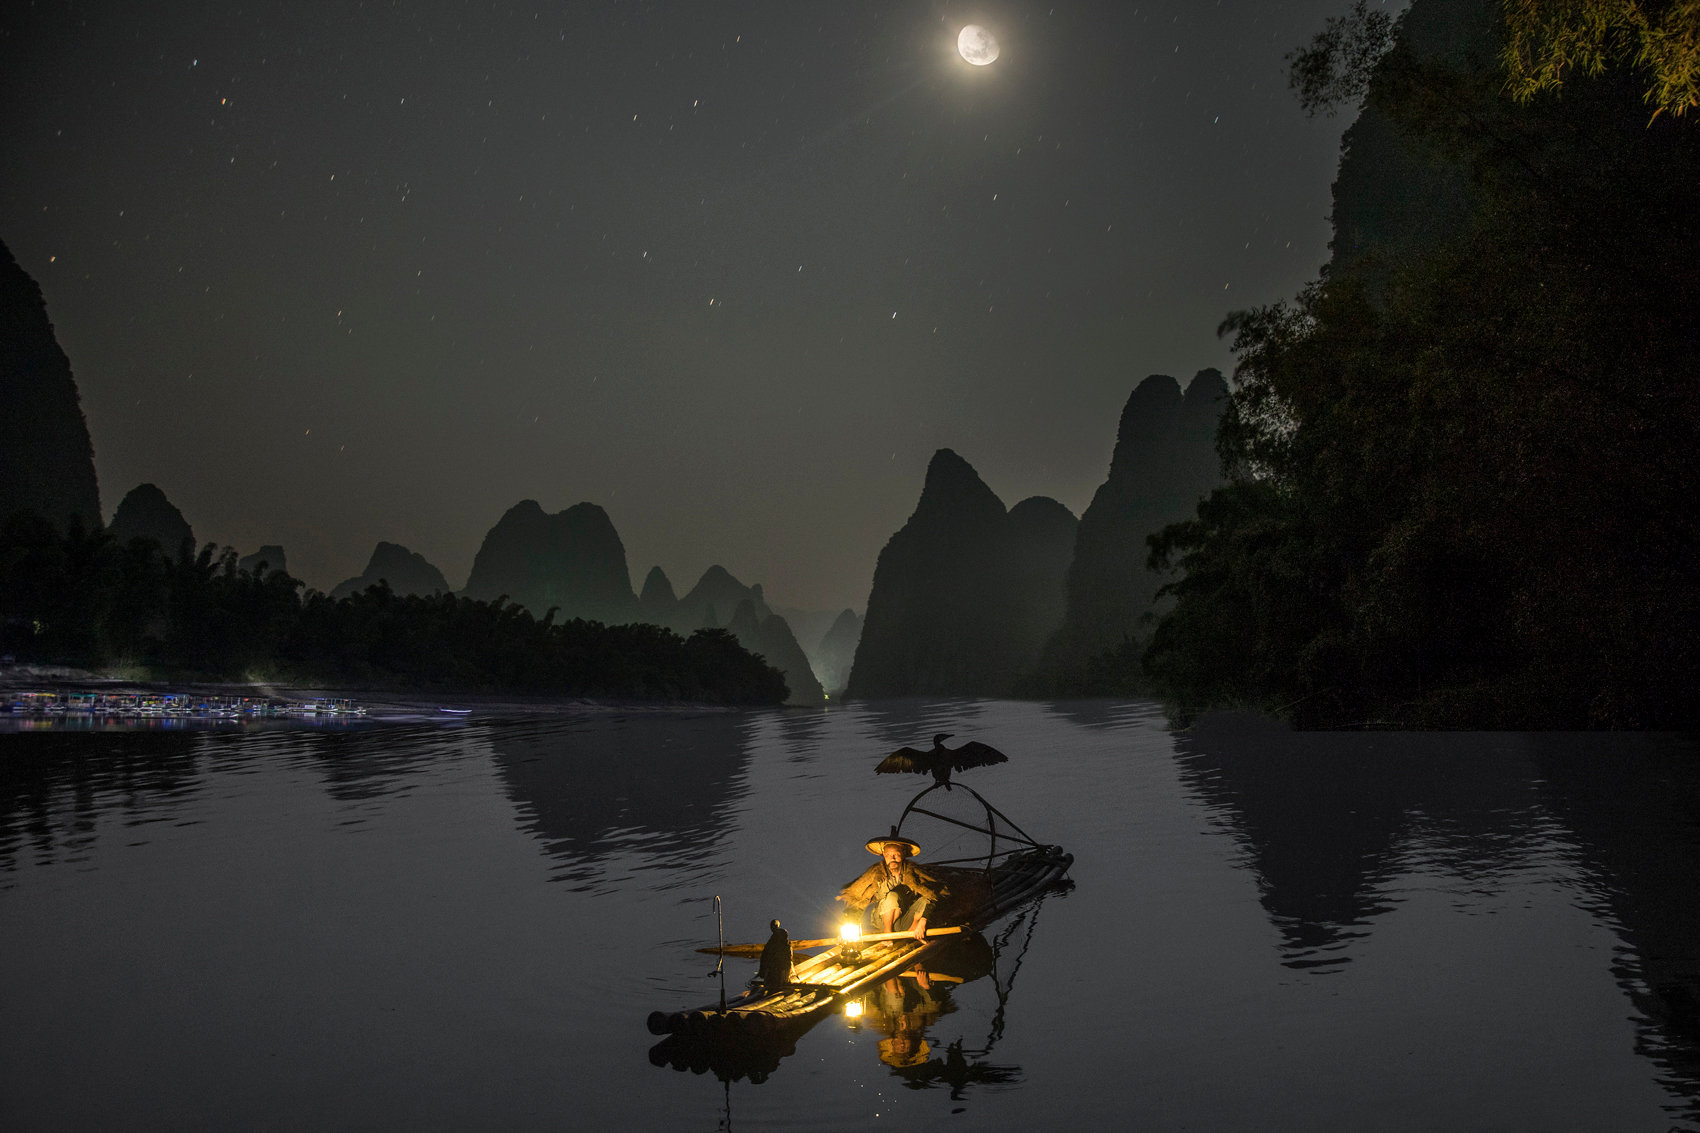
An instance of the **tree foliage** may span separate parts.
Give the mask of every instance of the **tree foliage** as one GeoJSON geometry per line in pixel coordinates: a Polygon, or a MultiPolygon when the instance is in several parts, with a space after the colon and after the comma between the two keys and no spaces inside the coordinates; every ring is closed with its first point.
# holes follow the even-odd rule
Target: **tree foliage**
{"type": "MultiPolygon", "coordinates": [[[[1573,76],[1598,77],[1609,71],[1634,71],[1642,77],[1645,102],[1654,106],[1654,116],[1666,112],[1679,116],[1700,103],[1700,0],[1501,0],[1499,6],[1504,35],[1500,56],[1503,89],[1524,104],[1542,94],[1559,92],[1573,76]]],[[[1356,0],[1345,15],[1330,18],[1309,44],[1289,54],[1289,84],[1307,115],[1331,115],[1342,105],[1357,105],[1363,100],[1384,56],[1396,45],[1395,21],[1386,11],[1356,0]]]]}
{"type": "Polygon", "coordinates": [[[1700,103],[1700,0],[1503,0],[1506,40],[1503,55],[1508,90],[1523,103],[1543,93],[1559,91],[1571,74],[1598,76],[1613,68],[1632,68],[1645,76],[1645,101],[1655,106],[1654,115],[1667,111],[1677,116],[1700,103]]]}
{"type": "Polygon", "coordinates": [[[1367,8],[1366,0],[1356,0],[1346,16],[1327,18],[1324,29],[1309,44],[1289,54],[1289,85],[1307,115],[1332,116],[1343,104],[1355,106],[1362,101],[1378,62],[1393,45],[1394,20],[1385,10],[1367,8]]]}
{"type": "Polygon", "coordinates": [[[1452,234],[1419,255],[1325,275],[1295,300],[1229,318],[1240,368],[1218,440],[1231,483],[1152,542],[1153,565],[1174,571],[1174,608],[1158,625],[1144,663],[1160,690],[1184,707],[1238,702],[1281,711],[1311,725],[1676,726],[1700,722],[1700,584],[1690,568],[1700,550],[1700,469],[1692,459],[1700,434],[1700,232],[1690,188],[1700,179],[1700,144],[1683,124],[1645,121],[1636,87],[1617,74],[1576,82],[1566,99],[1519,106],[1503,97],[1493,75],[1400,58],[1396,50],[1382,62],[1372,102],[1470,175],[1471,209],[1452,234]]]}

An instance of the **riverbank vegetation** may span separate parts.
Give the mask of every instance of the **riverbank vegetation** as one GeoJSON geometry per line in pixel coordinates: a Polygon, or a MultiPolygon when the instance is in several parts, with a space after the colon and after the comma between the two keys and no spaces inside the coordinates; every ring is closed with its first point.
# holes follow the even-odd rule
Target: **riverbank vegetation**
{"type": "MultiPolygon", "coordinates": [[[[1228,481],[1187,520],[1152,538],[1152,566],[1173,571],[1173,608],[1159,621],[1142,663],[1156,688],[1179,705],[1244,704],[1278,711],[1310,726],[1690,727],[1700,722],[1700,508],[1700,207],[1700,121],[1649,110],[1646,78],[1632,69],[1568,72],[1561,92],[1517,100],[1508,95],[1502,52],[1421,56],[1395,40],[1392,50],[1369,60],[1301,57],[1294,85],[1323,91],[1355,66],[1369,77],[1366,114],[1389,124],[1424,179],[1380,187],[1391,211],[1435,189],[1425,228],[1373,232],[1374,209],[1358,209],[1366,227],[1346,231],[1338,195],[1355,171],[1344,162],[1337,189],[1335,265],[1294,301],[1232,315],[1226,324],[1240,363],[1218,440],[1228,481]]],[[[1333,30],[1336,53],[1377,39],[1333,30]]]]}
{"type": "Polygon", "coordinates": [[[66,533],[26,512],[0,527],[0,652],[24,660],[94,669],[119,668],[161,676],[244,680],[258,677],[320,686],[473,691],[730,704],[778,704],[788,696],[784,677],[721,630],[700,630],[686,639],[658,626],[538,619],[506,600],[480,601],[448,595],[400,597],[381,585],[336,601],[280,571],[240,570],[234,550],[186,547],[173,558],[148,539],[119,546],[109,535],[73,524],[66,533]]]}

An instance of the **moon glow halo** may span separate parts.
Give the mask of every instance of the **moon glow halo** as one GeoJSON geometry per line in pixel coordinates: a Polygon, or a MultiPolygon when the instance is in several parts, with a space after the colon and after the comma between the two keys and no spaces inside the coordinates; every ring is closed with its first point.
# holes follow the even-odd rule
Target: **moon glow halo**
{"type": "Polygon", "coordinates": [[[963,27],[956,43],[962,59],[975,66],[987,66],[999,57],[999,46],[995,37],[985,28],[979,25],[970,24],[963,27]]]}

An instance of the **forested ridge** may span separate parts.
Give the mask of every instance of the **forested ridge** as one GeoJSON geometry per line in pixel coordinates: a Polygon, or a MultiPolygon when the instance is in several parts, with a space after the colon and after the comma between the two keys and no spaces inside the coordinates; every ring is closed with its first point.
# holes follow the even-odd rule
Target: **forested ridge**
{"type": "MultiPolygon", "coordinates": [[[[1381,40],[1359,4],[1357,26],[1341,21],[1297,60],[1293,80],[1312,108],[1358,90],[1452,191],[1446,227],[1347,250],[1337,204],[1335,265],[1292,301],[1232,315],[1226,323],[1239,363],[1217,441],[1228,480],[1190,518],[1152,538],[1152,566],[1172,571],[1173,608],[1158,624],[1142,661],[1150,685],[1184,709],[1234,703],[1276,711],[1309,726],[1686,727],[1700,723],[1700,461],[1700,121],[1659,103],[1644,61],[1607,55],[1600,69],[1561,68],[1562,85],[1520,100],[1507,93],[1505,25],[1496,19],[1483,50],[1423,55],[1385,24],[1381,40]]],[[[1389,197],[1422,187],[1385,185],[1389,197]]]]}
{"type": "Polygon", "coordinates": [[[317,685],[482,691],[731,704],[778,704],[788,696],[783,677],[721,629],[700,630],[685,638],[655,625],[610,625],[576,619],[556,625],[552,610],[541,620],[502,598],[484,601],[449,595],[399,597],[382,584],[338,600],[312,590],[282,571],[240,569],[235,550],[185,544],[174,557],[146,538],[121,543],[74,520],[64,533],[33,513],[18,513],[0,528],[0,651],[24,659],[94,668],[143,669],[153,676],[280,680],[317,685]]]}

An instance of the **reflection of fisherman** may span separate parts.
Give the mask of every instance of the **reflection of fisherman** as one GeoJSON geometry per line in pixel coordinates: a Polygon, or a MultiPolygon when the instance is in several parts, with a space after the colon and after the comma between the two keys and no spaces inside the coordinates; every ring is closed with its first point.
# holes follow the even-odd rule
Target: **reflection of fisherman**
{"type": "Polygon", "coordinates": [[[899,1069],[921,1065],[928,1060],[930,1048],[925,1039],[925,1030],[944,1010],[944,1004],[934,998],[927,973],[918,966],[901,979],[895,977],[882,982],[871,996],[874,1025],[887,1036],[878,1042],[880,1061],[899,1069]]]}
{"type": "Polygon", "coordinates": [[[878,837],[865,843],[869,852],[881,855],[882,861],[871,866],[837,896],[851,911],[861,911],[863,932],[910,931],[916,939],[924,939],[928,915],[939,899],[942,888],[936,879],[919,868],[909,859],[919,852],[919,845],[894,833],[888,837],[878,837]]]}

